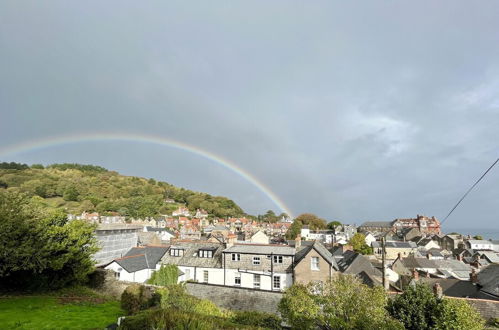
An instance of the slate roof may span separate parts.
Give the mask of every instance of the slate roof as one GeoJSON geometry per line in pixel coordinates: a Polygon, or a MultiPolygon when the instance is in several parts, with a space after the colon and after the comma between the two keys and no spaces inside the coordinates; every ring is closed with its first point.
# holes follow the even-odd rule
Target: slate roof
{"type": "Polygon", "coordinates": [[[499,253],[493,252],[491,251],[481,252],[482,257],[485,257],[489,262],[494,263],[499,263],[499,253]]]}
{"type": "Polygon", "coordinates": [[[263,254],[268,255],[272,254],[276,255],[280,255],[295,256],[295,248],[283,245],[249,244],[245,244],[243,245],[235,245],[228,248],[223,251],[223,253],[232,253],[255,254],[263,254]]]}
{"type": "Polygon", "coordinates": [[[338,261],[338,266],[340,271],[345,274],[358,275],[363,272],[370,276],[380,276],[382,275],[380,271],[376,269],[366,257],[358,253],[351,251],[346,251],[348,252],[344,258],[338,261]]]}
{"type": "Polygon", "coordinates": [[[213,268],[222,268],[222,260],[221,256],[224,247],[223,244],[206,241],[187,241],[176,241],[174,245],[171,246],[171,249],[179,248],[184,250],[183,256],[171,256],[170,253],[166,253],[161,260],[161,264],[174,264],[182,266],[191,266],[213,268]],[[198,257],[198,253],[200,249],[213,250],[213,258],[206,258],[198,257]]]}
{"type": "Polygon", "coordinates": [[[420,278],[418,282],[427,284],[431,287],[437,283],[439,283],[442,288],[444,295],[454,297],[462,297],[479,298],[483,298],[478,289],[472,282],[468,281],[464,281],[457,279],[426,278],[422,277],[424,278],[420,278]]]}
{"type": "Polygon", "coordinates": [[[116,259],[115,262],[117,263],[128,272],[130,273],[145,269],[155,269],[157,264],[163,255],[168,251],[169,247],[167,246],[146,246],[144,247],[136,247],[131,249],[127,252],[123,258],[116,259]]]}
{"type": "Polygon", "coordinates": [[[158,227],[146,226],[147,232],[166,232],[173,236],[175,236],[175,233],[170,230],[166,228],[162,228],[158,227]]]}
{"type": "MultiPolygon", "coordinates": [[[[387,241],[385,244],[385,248],[417,248],[417,247],[416,243],[411,241],[407,242],[395,241],[387,241]]],[[[375,241],[372,242],[372,246],[373,248],[377,248],[381,247],[381,242],[375,241]]]]}
{"type": "Polygon", "coordinates": [[[400,260],[405,267],[409,269],[423,268],[427,269],[431,268],[432,269],[436,269],[438,268],[436,263],[434,262],[437,260],[430,260],[426,258],[419,258],[411,256],[406,257],[400,260]]]}
{"type": "Polygon", "coordinates": [[[391,228],[392,226],[392,222],[394,221],[367,221],[369,222],[364,222],[360,227],[376,227],[391,228]]]}
{"type": "Polygon", "coordinates": [[[491,264],[483,269],[478,273],[478,283],[482,291],[495,296],[499,298],[499,264],[491,264]]]}

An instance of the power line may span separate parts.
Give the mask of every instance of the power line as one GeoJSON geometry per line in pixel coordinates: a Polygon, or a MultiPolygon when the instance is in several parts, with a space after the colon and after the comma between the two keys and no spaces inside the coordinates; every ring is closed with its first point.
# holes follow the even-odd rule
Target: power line
{"type": "Polygon", "coordinates": [[[471,191],[486,175],[499,161],[499,157],[484,173],[468,190],[461,198],[457,203],[450,211],[441,223],[442,225],[447,219],[453,212],[464,199],[471,191]]]}

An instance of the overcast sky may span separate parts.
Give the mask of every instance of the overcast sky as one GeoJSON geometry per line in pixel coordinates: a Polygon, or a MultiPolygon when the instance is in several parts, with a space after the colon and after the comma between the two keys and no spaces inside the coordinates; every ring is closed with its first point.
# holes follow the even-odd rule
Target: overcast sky
{"type": "MultiPolygon", "coordinates": [[[[389,220],[421,214],[443,218],[456,201],[499,155],[499,2],[495,1],[253,1],[6,1],[0,1],[0,148],[26,141],[67,134],[105,132],[151,134],[182,141],[227,158],[265,183],[295,213],[312,212],[327,219],[359,224],[369,220],[389,220]]],[[[101,165],[127,175],[151,177],[191,189],[230,197],[253,215],[277,208],[270,199],[249,183],[218,164],[185,151],[133,142],[94,142],[52,147],[10,155],[2,160],[32,163],[77,162],[101,165]]],[[[450,227],[499,228],[499,167],[495,168],[445,223],[450,227]]]]}

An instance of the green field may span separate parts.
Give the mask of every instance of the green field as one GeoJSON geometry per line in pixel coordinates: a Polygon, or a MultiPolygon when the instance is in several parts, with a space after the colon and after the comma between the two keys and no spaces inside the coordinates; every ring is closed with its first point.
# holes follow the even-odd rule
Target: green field
{"type": "Polygon", "coordinates": [[[103,329],[108,325],[116,322],[118,317],[123,315],[119,302],[87,297],[56,297],[49,295],[42,296],[28,296],[0,297],[0,329],[103,329]]]}

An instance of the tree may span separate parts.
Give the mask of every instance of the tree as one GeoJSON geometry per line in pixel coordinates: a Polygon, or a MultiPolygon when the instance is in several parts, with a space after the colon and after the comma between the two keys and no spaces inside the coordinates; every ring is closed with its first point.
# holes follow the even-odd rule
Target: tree
{"type": "Polygon", "coordinates": [[[0,252],[0,286],[25,289],[30,288],[55,288],[64,286],[70,283],[76,283],[85,281],[88,274],[94,270],[94,262],[91,256],[97,251],[94,233],[94,226],[81,221],[68,221],[65,213],[61,211],[48,211],[40,208],[36,202],[32,202],[27,195],[0,191],[0,252]]]}
{"type": "Polygon", "coordinates": [[[327,224],[327,228],[331,230],[335,230],[335,228],[342,225],[341,222],[337,221],[332,221],[327,224]]]}
{"type": "Polygon", "coordinates": [[[351,275],[340,275],[324,283],[311,283],[307,285],[294,285],[286,291],[279,305],[279,310],[286,322],[290,324],[292,328],[305,329],[403,329],[400,323],[390,318],[385,308],[387,300],[387,296],[381,287],[370,288],[351,275]]]}
{"type": "Polygon", "coordinates": [[[295,219],[295,222],[299,222],[304,225],[308,225],[311,229],[315,230],[320,229],[325,229],[326,227],[326,222],[324,219],[320,218],[314,214],[309,213],[305,213],[300,215],[295,219]]]}
{"type": "Polygon", "coordinates": [[[478,240],[483,240],[483,237],[480,235],[475,235],[473,238],[473,239],[478,240]]]}
{"type": "Polygon", "coordinates": [[[164,286],[177,284],[178,280],[179,270],[176,265],[168,264],[170,265],[162,265],[159,270],[155,271],[147,282],[150,284],[161,286],[164,286]]]}
{"type": "Polygon", "coordinates": [[[406,329],[444,329],[448,330],[455,329],[483,329],[484,325],[484,321],[478,312],[465,301],[447,298],[440,298],[436,297],[428,286],[424,284],[419,283],[410,287],[402,294],[397,296],[388,304],[387,309],[392,316],[404,324],[406,329]]]}
{"type": "Polygon", "coordinates": [[[349,243],[353,248],[354,251],[364,255],[368,254],[372,254],[372,248],[367,245],[365,239],[365,235],[361,233],[357,233],[350,239],[349,243]]]}
{"type": "Polygon", "coordinates": [[[63,196],[63,199],[67,201],[77,201],[78,199],[79,193],[77,189],[72,185],[65,189],[63,196]]]}

